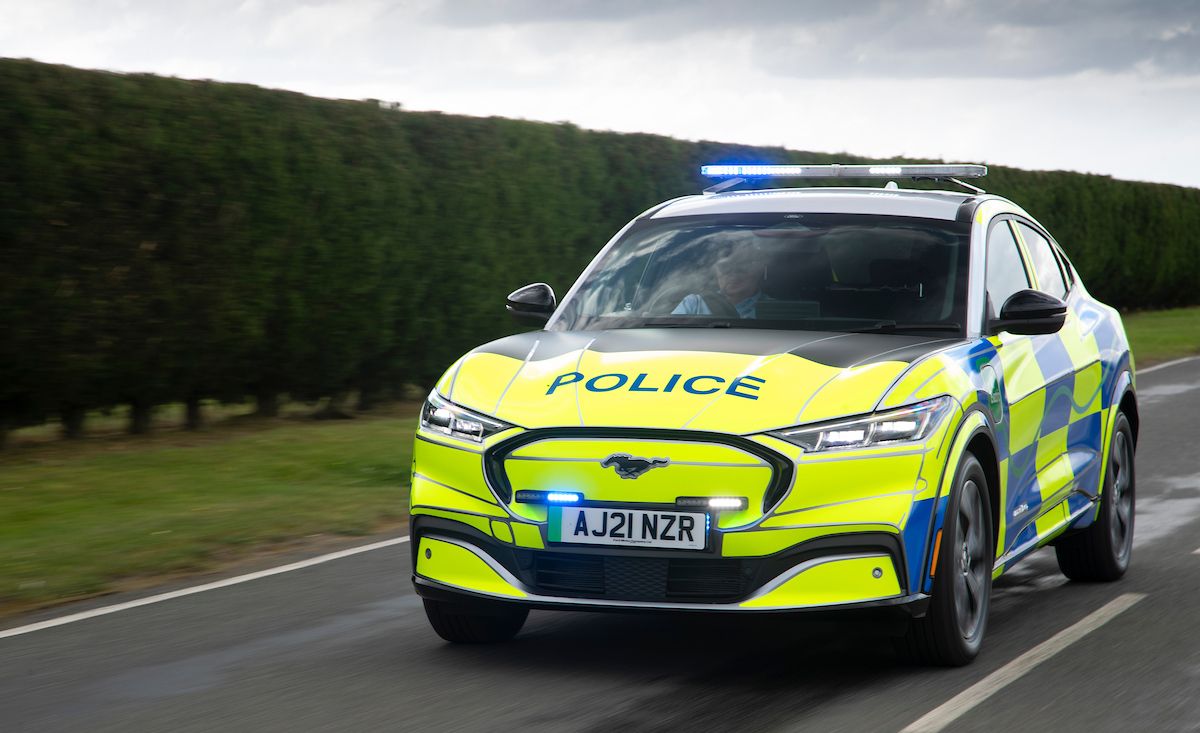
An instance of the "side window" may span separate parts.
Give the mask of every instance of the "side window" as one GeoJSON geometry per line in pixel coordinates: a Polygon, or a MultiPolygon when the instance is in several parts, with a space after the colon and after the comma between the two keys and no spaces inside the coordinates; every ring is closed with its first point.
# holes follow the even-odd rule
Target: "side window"
{"type": "Polygon", "coordinates": [[[987,245],[987,260],[986,287],[991,309],[989,318],[996,318],[1005,301],[1017,291],[1031,288],[1016,240],[1007,221],[996,223],[989,234],[987,245]]]}
{"type": "Polygon", "coordinates": [[[1017,222],[1018,226],[1030,255],[1042,291],[1061,299],[1066,297],[1066,287],[1061,270],[1047,239],[1031,227],[1023,223],[1017,222]]]}

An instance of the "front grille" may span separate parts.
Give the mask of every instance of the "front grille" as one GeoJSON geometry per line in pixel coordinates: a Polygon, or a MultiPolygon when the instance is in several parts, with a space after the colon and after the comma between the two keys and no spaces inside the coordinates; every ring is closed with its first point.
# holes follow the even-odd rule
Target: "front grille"
{"type": "Polygon", "coordinates": [[[668,596],[679,598],[716,598],[739,597],[745,593],[746,580],[741,561],[715,560],[676,560],[669,560],[667,587],[668,596]]]}
{"type": "Polygon", "coordinates": [[[543,552],[533,554],[528,581],[539,594],[616,600],[649,601],[725,602],[742,598],[748,591],[749,579],[742,559],[724,559],[655,558],[543,552]]]}
{"type": "MultiPolygon", "coordinates": [[[[560,484],[562,464],[551,464],[553,469],[524,467],[519,478],[520,486],[514,487],[509,462],[542,457],[538,452],[538,444],[544,441],[566,442],[579,441],[579,452],[573,465],[573,481],[614,480],[618,474],[601,466],[595,455],[595,441],[611,443],[613,451],[624,451],[640,455],[643,449],[654,455],[670,455],[672,445],[679,442],[706,444],[721,452],[731,451],[755,458],[763,463],[746,462],[746,467],[751,469],[770,468],[763,477],[761,470],[749,471],[740,485],[724,487],[736,495],[751,495],[756,506],[761,496],[767,505],[773,505],[783,496],[792,482],[795,465],[785,456],[756,442],[740,436],[695,431],[640,428],[581,427],[531,429],[493,445],[484,454],[484,472],[487,483],[503,502],[510,503],[516,489],[548,490],[560,484]],[[519,450],[521,456],[509,458],[519,450]]],[[[627,486],[622,481],[620,488],[628,492],[625,502],[640,503],[634,481],[627,486]]],[[[570,456],[562,453],[563,445],[556,445],[555,457],[570,456]]]]}
{"type": "Polygon", "coordinates": [[[619,557],[611,556],[605,558],[605,592],[608,597],[632,600],[651,601],[660,600],[664,597],[668,583],[668,561],[657,558],[619,557]]]}
{"type": "Polygon", "coordinates": [[[605,571],[603,558],[597,556],[539,553],[534,564],[534,583],[542,592],[561,593],[576,595],[601,595],[605,593],[605,571]]]}

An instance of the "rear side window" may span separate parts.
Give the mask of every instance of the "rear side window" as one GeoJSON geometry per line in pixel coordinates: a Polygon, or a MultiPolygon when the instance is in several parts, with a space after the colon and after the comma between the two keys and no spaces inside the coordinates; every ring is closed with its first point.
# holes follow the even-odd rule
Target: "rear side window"
{"type": "Polygon", "coordinates": [[[1075,283],[1075,274],[1069,259],[1060,247],[1056,247],[1055,252],[1059,260],[1060,265],[1066,280],[1068,293],[1075,283]]]}
{"type": "Polygon", "coordinates": [[[1023,223],[1017,222],[1018,226],[1030,255],[1034,269],[1037,274],[1040,290],[1061,299],[1065,298],[1067,290],[1059,264],[1047,239],[1034,229],[1023,223]]]}
{"type": "Polygon", "coordinates": [[[990,317],[997,318],[1002,307],[1009,297],[1018,291],[1031,288],[1017,243],[1008,221],[1002,221],[993,227],[989,235],[987,246],[987,292],[991,310],[990,317]]]}

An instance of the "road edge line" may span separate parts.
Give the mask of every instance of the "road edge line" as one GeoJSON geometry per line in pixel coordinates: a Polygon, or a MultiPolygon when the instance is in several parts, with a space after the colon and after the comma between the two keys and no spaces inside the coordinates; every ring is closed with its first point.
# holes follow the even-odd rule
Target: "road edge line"
{"type": "Polygon", "coordinates": [[[1198,360],[1200,356],[1189,356],[1154,365],[1143,369],[1139,369],[1135,370],[1135,375],[1149,374],[1155,371],[1180,364],[1198,360]]]}
{"type": "Polygon", "coordinates": [[[1034,668],[1113,619],[1146,597],[1143,593],[1128,593],[1122,595],[996,670],[903,729],[900,733],[936,733],[943,730],[962,716],[1034,668]]]}
{"type": "Polygon", "coordinates": [[[0,630],[0,639],[4,639],[135,608],[158,603],[203,592],[227,587],[305,568],[375,550],[398,545],[409,541],[409,537],[405,536],[376,542],[330,553],[283,565],[195,586],[162,593],[142,598],[67,615],[12,628],[0,630]]]}

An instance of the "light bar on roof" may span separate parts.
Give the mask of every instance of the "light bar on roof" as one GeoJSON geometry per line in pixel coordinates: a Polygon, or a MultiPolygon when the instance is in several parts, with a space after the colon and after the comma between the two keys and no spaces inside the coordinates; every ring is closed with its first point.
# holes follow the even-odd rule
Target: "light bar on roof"
{"type": "Polygon", "coordinates": [[[977,164],[884,165],[883,165],[706,165],[701,167],[701,174],[706,177],[717,178],[737,177],[742,178],[787,177],[792,178],[976,178],[986,176],[988,167],[977,164]]]}

